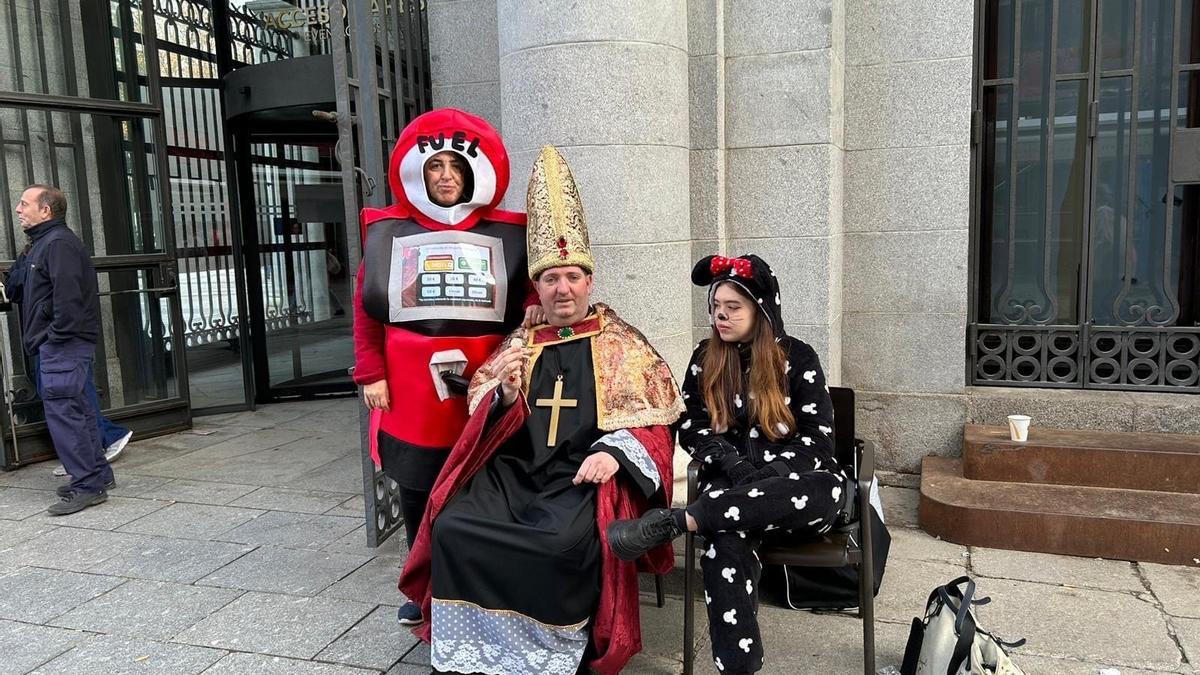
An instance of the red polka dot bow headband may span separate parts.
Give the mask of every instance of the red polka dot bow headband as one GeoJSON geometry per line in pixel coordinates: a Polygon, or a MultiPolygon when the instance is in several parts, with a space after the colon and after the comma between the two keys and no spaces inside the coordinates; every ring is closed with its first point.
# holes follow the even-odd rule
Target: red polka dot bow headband
{"type": "Polygon", "coordinates": [[[749,279],[752,275],[752,265],[750,260],[743,258],[730,258],[722,256],[714,256],[710,264],[710,271],[714,276],[719,275],[730,269],[731,276],[738,276],[749,279]]]}

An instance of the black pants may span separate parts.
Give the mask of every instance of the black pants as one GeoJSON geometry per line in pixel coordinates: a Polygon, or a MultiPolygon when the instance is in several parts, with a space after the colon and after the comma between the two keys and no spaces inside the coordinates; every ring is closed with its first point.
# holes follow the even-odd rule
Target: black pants
{"type": "Polygon", "coordinates": [[[724,475],[701,476],[701,496],[686,509],[697,521],[699,534],[706,540],[700,559],[714,660],[719,671],[727,675],[758,672],[763,666],[763,648],[757,620],[758,588],[761,572],[757,551],[764,534],[778,529],[804,539],[829,530],[841,509],[845,478],[839,474],[819,470],[794,474],[789,478],[771,478],[733,487],[724,475]]]}
{"type": "Polygon", "coordinates": [[[418,490],[399,486],[398,491],[408,547],[411,550],[416,538],[420,524],[423,518],[430,495],[430,490],[418,490]]]}

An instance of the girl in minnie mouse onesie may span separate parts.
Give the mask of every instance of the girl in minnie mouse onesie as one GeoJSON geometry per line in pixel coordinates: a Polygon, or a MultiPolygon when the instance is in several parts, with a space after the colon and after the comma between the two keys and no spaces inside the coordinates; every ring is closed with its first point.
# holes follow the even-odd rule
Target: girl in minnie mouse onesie
{"type": "Polygon", "coordinates": [[[682,389],[687,411],[676,425],[681,446],[701,463],[699,498],[684,509],[655,509],[636,520],[617,521],[609,527],[609,543],[618,556],[629,559],[690,529],[705,539],[701,562],[715,666],[725,674],[755,673],[763,666],[763,649],[756,616],[761,565],[755,553],[764,536],[804,539],[829,530],[847,501],[846,478],[834,458],[832,405],[818,356],[809,344],[784,333],[778,281],[764,260],[752,254],[735,258],[709,256],[699,261],[692,272],[693,284],[708,287],[713,332],[693,353],[682,389]]]}
{"type": "MultiPolygon", "coordinates": [[[[372,410],[371,456],[397,485],[409,546],[413,543],[432,485],[467,420],[466,384],[474,372],[522,320],[540,319],[539,308],[526,275],[526,214],[498,210],[509,181],[508,156],[498,134],[486,121],[457,109],[444,108],[420,115],[404,129],[391,155],[388,178],[396,204],[387,208],[362,210],[363,257],[354,298],[355,381],[364,387],[365,402],[372,410]]],[[[400,623],[413,624],[421,622],[420,609],[410,602],[399,609],[400,623]]]]}

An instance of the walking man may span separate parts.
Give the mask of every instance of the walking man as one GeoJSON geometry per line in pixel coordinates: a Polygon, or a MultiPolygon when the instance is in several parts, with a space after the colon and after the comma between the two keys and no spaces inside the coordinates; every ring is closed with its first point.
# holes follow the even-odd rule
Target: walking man
{"type": "Polygon", "coordinates": [[[108,500],[106,489],[114,483],[113,472],[103,453],[94,406],[88,399],[86,388],[92,377],[92,363],[99,334],[99,302],[97,277],[88,252],[79,238],[66,225],[67,200],[61,191],[54,187],[37,184],[24,189],[16,209],[19,224],[32,242],[22,264],[25,280],[20,301],[23,347],[35,362],[38,393],[43,401],[46,422],[56,451],[72,481],[56,490],[62,500],[47,508],[52,516],[68,515],[108,500]]]}

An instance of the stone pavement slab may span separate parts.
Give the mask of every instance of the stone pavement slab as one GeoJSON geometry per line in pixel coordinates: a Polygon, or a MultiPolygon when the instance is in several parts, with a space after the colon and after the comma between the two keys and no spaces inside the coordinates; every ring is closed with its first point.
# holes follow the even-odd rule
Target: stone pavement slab
{"type": "Polygon", "coordinates": [[[941,540],[920,530],[897,527],[893,527],[888,530],[892,538],[889,554],[889,560],[900,558],[925,561],[942,562],[958,566],[967,564],[968,550],[965,546],[941,540]]]}
{"type": "Polygon", "coordinates": [[[380,545],[373,548],[367,545],[365,526],[360,527],[326,546],[322,550],[368,556],[406,556],[408,551],[407,544],[403,531],[398,532],[380,545]]]}
{"type": "Polygon", "coordinates": [[[1148,581],[1152,592],[1159,600],[1167,613],[1176,616],[1195,618],[1200,618],[1200,567],[1184,566],[1173,566],[1144,563],[1139,565],[1140,570],[1148,581]]]}
{"type": "Polygon", "coordinates": [[[375,607],[362,603],[329,598],[309,598],[253,592],[244,595],[173,639],[177,642],[306,659],[310,659],[370,613],[375,607]]]}
{"type": "Polygon", "coordinates": [[[397,606],[384,605],[379,607],[316,656],[317,660],[334,662],[357,666],[386,670],[399,661],[419,641],[412,633],[399,626],[396,619],[397,606]]]}
{"type": "Polygon", "coordinates": [[[42,512],[51,504],[59,500],[51,490],[38,490],[16,487],[0,487],[0,520],[21,520],[42,512]]]}
{"type": "Polygon", "coordinates": [[[1090,663],[1071,659],[1060,659],[1022,654],[1019,648],[1010,655],[1018,666],[1028,675],[1096,675],[1101,672],[1107,675],[1172,675],[1189,672],[1185,670],[1165,671],[1153,670],[1134,669],[1123,667],[1119,668],[1094,662],[1090,663]]]}
{"type": "Polygon", "coordinates": [[[161,509],[145,517],[121,527],[118,531],[192,539],[212,539],[264,513],[262,510],[200,504],[175,503],[161,509]]]}
{"type": "Polygon", "coordinates": [[[299,475],[284,477],[268,482],[271,484],[306,490],[328,490],[349,494],[362,491],[362,461],[357,451],[343,455],[332,461],[314,468],[299,475]]]}
{"type": "Polygon", "coordinates": [[[218,540],[260,545],[302,549],[320,549],[330,544],[361,526],[363,518],[277,511],[268,511],[262,515],[216,537],[218,540]]]}
{"type": "Polygon", "coordinates": [[[329,515],[344,515],[362,518],[365,513],[365,500],[360,492],[324,512],[329,515]]]}
{"type": "Polygon", "coordinates": [[[404,559],[398,556],[379,556],[372,559],[361,567],[321,592],[321,597],[333,597],[358,601],[372,604],[399,605],[404,600],[397,587],[400,570],[404,559]]]}
{"type": "MultiPolygon", "coordinates": [[[[854,613],[818,613],[762,606],[758,615],[764,643],[764,674],[817,673],[824,675],[854,675],[862,673],[862,623],[854,613]]],[[[876,626],[876,669],[900,663],[909,629],[908,625],[877,621],[876,626]]],[[[706,650],[697,661],[697,673],[716,672],[710,653],[706,650]]]]}
{"type": "Polygon", "coordinates": [[[119,466],[114,469],[117,481],[116,487],[108,490],[110,497],[140,497],[145,498],[145,493],[155,489],[171,480],[163,477],[141,475],[127,471],[125,466],[119,466]]]}
{"type": "MultiPolygon", "coordinates": [[[[358,675],[375,674],[376,670],[368,670],[336,664],[305,661],[261,654],[231,653],[203,673],[207,675],[358,675]]],[[[421,675],[427,675],[427,667],[421,675]]]]}
{"type": "Polygon", "coordinates": [[[126,580],[114,577],[28,567],[23,567],[0,572],[0,618],[43,624],[75,607],[120,585],[126,580]]]}
{"type": "Polygon", "coordinates": [[[191,646],[164,643],[138,638],[104,635],[96,637],[56,658],[33,672],[37,675],[94,675],[99,672],[108,675],[189,675],[202,672],[225,655],[224,651],[191,646]]]}
{"type": "Polygon", "coordinates": [[[119,555],[138,544],[140,539],[139,535],[115,533],[111,532],[70,527],[61,527],[47,530],[41,535],[18,544],[5,551],[0,551],[0,564],[6,567],[21,566],[41,567],[80,572],[94,572],[96,566],[114,556],[119,555]]]}
{"type": "MultiPolygon", "coordinates": [[[[234,501],[229,505],[278,511],[318,514],[324,513],[353,497],[353,493],[304,490],[272,487],[262,487],[234,501]]],[[[358,514],[361,521],[362,510],[358,514]]]]}
{"type": "Polygon", "coordinates": [[[900,623],[907,625],[913,617],[923,612],[929,593],[935,586],[946,583],[966,573],[965,566],[939,562],[905,560],[903,564],[895,564],[896,560],[889,560],[880,589],[875,601],[875,612],[878,620],[900,623]]]}
{"type": "Polygon", "coordinates": [[[47,533],[56,529],[56,525],[37,522],[21,521],[11,521],[0,524],[0,558],[4,552],[21,543],[47,533]]]}
{"type": "Polygon", "coordinates": [[[1138,593],[1146,590],[1132,562],[1018,551],[1011,551],[978,547],[971,547],[971,570],[978,576],[1040,582],[1058,585],[1094,588],[1138,593]]]}
{"type": "Polygon", "coordinates": [[[1171,617],[1168,620],[1189,662],[1197,672],[1200,672],[1200,619],[1171,617]]]}
{"type": "MultiPolygon", "coordinates": [[[[327,444],[313,446],[312,439],[300,439],[275,447],[251,451],[228,457],[208,457],[211,448],[164,463],[143,467],[140,471],[153,475],[163,475],[200,480],[258,485],[288,485],[299,488],[341,490],[338,486],[320,484],[306,485],[289,485],[291,481],[317,468],[325,465],[345,451],[334,453],[327,444]]],[[[268,430],[262,434],[276,434],[276,430],[268,430]]]]}
{"type": "Polygon", "coordinates": [[[362,405],[355,399],[347,399],[346,404],[338,404],[311,414],[307,414],[290,421],[285,425],[290,429],[305,430],[327,434],[334,434],[346,436],[357,436],[359,432],[358,408],[362,405]]]}
{"type": "Polygon", "coordinates": [[[306,596],[314,596],[368,562],[369,558],[353,555],[320,551],[297,550],[274,547],[261,547],[201,579],[198,584],[306,596]]]}
{"type": "Polygon", "coordinates": [[[163,499],[178,502],[218,505],[227,505],[235,500],[256,490],[256,486],[249,485],[178,479],[168,479],[165,483],[140,495],[145,498],[163,499]]]}
{"type": "MultiPolygon", "coordinates": [[[[165,458],[136,467],[136,472],[144,475],[219,481],[227,479],[210,475],[214,468],[222,467],[232,460],[290,443],[305,437],[305,432],[270,429],[252,431],[236,436],[204,448],[165,458]]],[[[258,483],[252,480],[226,480],[232,482],[258,483]]]]}
{"type": "Polygon", "coordinates": [[[428,675],[430,671],[429,665],[415,665],[401,661],[387,671],[386,675],[428,675]]]}
{"type": "MultiPolygon", "coordinates": [[[[101,530],[113,530],[170,506],[169,502],[146,499],[119,497],[110,496],[107,501],[101,504],[67,516],[52,516],[44,511],[31,517],[30,520],[51,524],[59,524],[77,528],[87,528],[101,530]]],[[[47,506],[59,499],[53,496],[47,506]]]]}
{"type": "Polygon", "coordinates": [[[90,638],[89,634],[77,631],[3,620],[0,620],[0,666],[0,675],[21,675],[28,672],[90,638]]]}
{"type": "Polygon", "coordinates": [[[210,615],[238,597],[242,591],[142,580],[131,580],[126,583],[54,619],[52,625],[100,633],[166,640],[210,615]]]}
{"type": "Polygon", "coordinates": [[[1018,653],[1103,663],[1124,667],[1171,671],[1180,668],[1181,656],[1178,648],[1168,634],[1165,617],[1151,602],[1128,593],[1058,586],[1030,582],[996,579],[978,583],[978,595],[993,597],[992,603],[981,608],[980,616],[983,626],[1006,640],[1025,638],[1027,643],[1018,653]]]}
{"type": "Polygon", "coordinates": [[[153,580],[182,583],[193,583],[251,551],[254,547],[242,544],[181,539],[144,535],[139,535],[136,544],[118,555],[114,555],[96,566],[92,571],[98,573],[153,580]]]}

